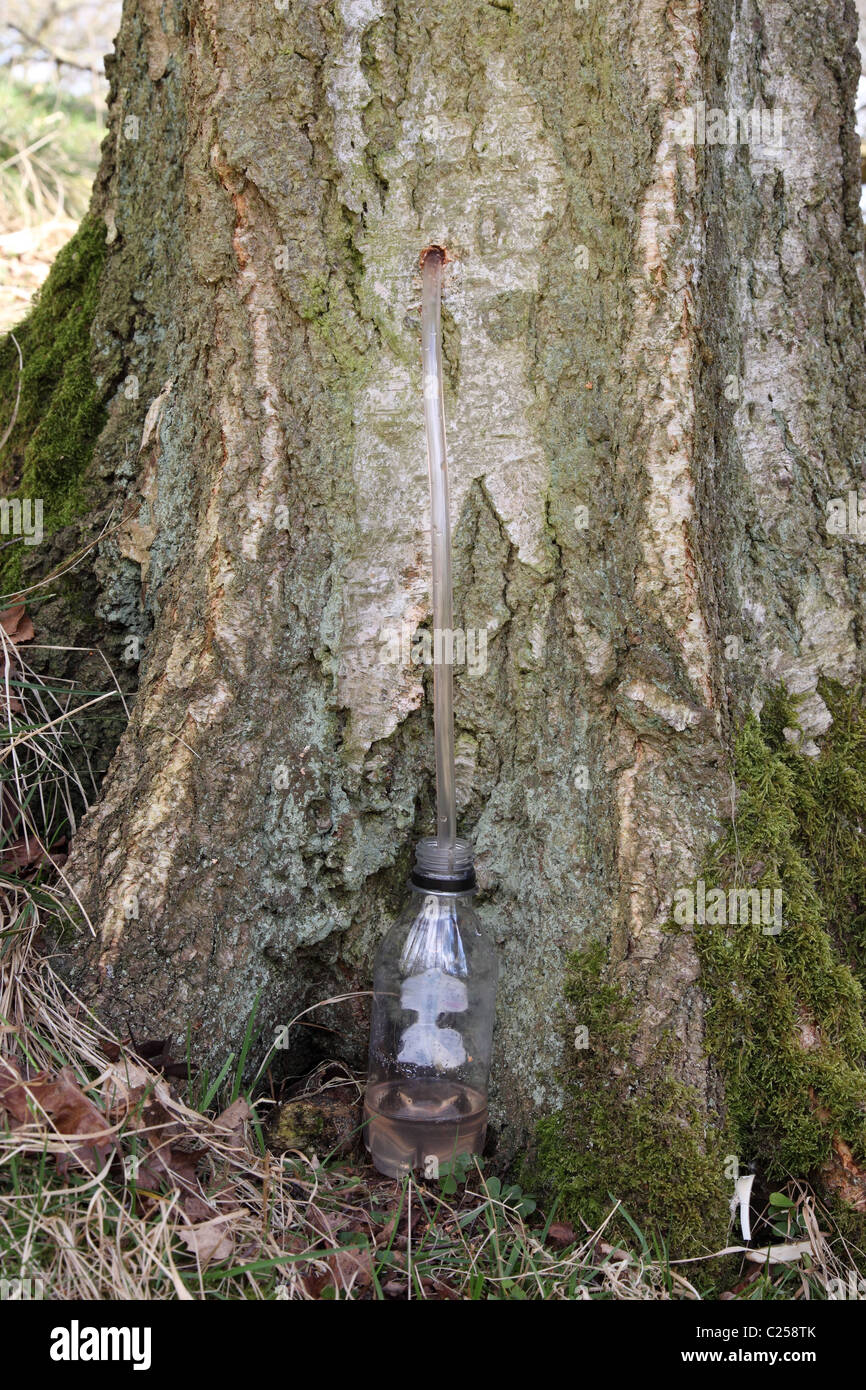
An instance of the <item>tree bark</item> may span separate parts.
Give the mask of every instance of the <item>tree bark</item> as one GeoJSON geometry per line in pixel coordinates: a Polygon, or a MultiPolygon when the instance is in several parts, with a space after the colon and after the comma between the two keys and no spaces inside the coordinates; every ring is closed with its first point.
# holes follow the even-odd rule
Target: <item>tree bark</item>
{"type": "MultiPolygon", "coordinates": [[[[456,672],[461,825],[475,843],[484,917],[503,959],[491,1112],[507,1157],[562,1100],[562,999],[569,952],[598,940],[637,1010],[636,1063],[672,1038],[674,1076],[693,1087],[707,1116],[724,1108],[720,1081],[704,1051],[704,997],[694,939],[664,931],[676,888],[692,881],[731,808],[730,745],[750,709],[778,682],[801,694],[808,737],[827,728],[820,676],[850,685],[862,675],[862,553],[826,535],[826,501],[858,486],[866,434],[859,160],[853,129],[856,12],[838,0],[819,10],[801,0],[646,0],[633,4],[362,0],[254,5],[250,0],[127,2],[111,72],[111,126],[94,203],[110,243],[94,330],[96,371],[113,392],[94,461],[128,519],[100,547],[101,608],[146,637],[135,713],[74,849],[69,871],[96,928],[71,968],[85,995],[122,1028],[184,1040],[211,1066],[237,1048],[257,994],[264,1042],[314,1001],[369,988],[371,954],[402,895],[412,842],[432,826],[431,672],[383,660],[383,634],[429,620],[428,506],[417,323],[418,255],[431,242],[449,250],[445,328],[458,624],[487,634],[487,670],[456,672]],[[781,109],[785,133],[778,147],[681,139],[682,110],[781,109]]],[[[363,1060],[367,1001],[355,998],[310,1016],[329,1030],[294,1029],[292,1068],[323,1052],[363,1060]]]]}

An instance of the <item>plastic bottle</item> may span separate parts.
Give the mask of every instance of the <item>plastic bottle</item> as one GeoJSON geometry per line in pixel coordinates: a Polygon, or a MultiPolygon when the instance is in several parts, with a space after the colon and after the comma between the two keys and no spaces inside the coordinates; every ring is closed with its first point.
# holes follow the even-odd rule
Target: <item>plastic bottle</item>
{"type": "Polygon", "coordinates": [[[409,902],[382,942],[375,961],[369,1069],[365,1106],[365,1141],[376,1169],[393,1178],[417,1168],[427,1177],[437,1177],[442,1163],[451,1163],[458,1154],[482,1153],[487,1127],[487,1093],[498,969],[497,957],[472,907],[476,879],[468,842],[457,839],[449,854],[434,838],[418,843],[409,902]]]}

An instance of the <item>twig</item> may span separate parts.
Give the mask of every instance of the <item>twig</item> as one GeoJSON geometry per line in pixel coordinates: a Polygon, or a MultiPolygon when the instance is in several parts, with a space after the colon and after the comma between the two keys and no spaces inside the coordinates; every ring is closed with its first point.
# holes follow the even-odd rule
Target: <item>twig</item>
{"type": "Polygon", "coordinates": [[[92,73],[99,77],[103,76],[103,69],[95,57],[89,62],[82,62],[80,58],[69,50],[55,46],[41,39],[35,37],[16,24],[11,23],[7,26],[15,32],[30,46],[43,52],[56,63],[81,71],[92,73]]]}

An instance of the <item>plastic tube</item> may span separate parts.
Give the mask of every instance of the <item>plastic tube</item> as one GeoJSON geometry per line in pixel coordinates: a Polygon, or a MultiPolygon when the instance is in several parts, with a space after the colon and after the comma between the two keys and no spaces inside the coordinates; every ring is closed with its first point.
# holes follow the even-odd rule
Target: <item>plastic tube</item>
{"type": "Polygon", "coordinates": [[[453,612],[450,510],[445,432],[441,342],[441,289],[445,258],[441,249],[433,247],[425,253],[422,266],[422,352],[424,411],[431,498],[432,587],[434,639],[434,717],[437,811],[436,839],[439,846],[453,851],[456,835],[456,820],[453,697],[453,612]]]}

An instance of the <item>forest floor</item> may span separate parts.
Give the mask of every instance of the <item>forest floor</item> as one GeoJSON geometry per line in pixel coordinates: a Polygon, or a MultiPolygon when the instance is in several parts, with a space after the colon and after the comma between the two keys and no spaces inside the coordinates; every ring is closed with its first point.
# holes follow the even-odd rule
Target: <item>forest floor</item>
{"type": "MultiPolygon", "coordinates": [[[[245,1049],[211,1081],[166,1055],[163,1042],[123,1046],[82,1010],[38,947],[47,905],[6,884],[6,918],[0,942],[0,1276],[31,1281],[35,1295],[59,1299],[667,1300],[734,1299],[821,1300],[839,1296],[854,1261],[839,1240],[828,1237],[826,1217],[809,1191],[792,1185],[777,1212],[771,1246],[746,1250],[738,1244],[691,1261],[672,1261],[659,1240],[644,1235],[615,1201],[601,1230],[576,1230],[479,1160],[461,1157],[435,1181],[383,1179],[362,1156],[357,1133],[341,1140],[338,1153],[315,1154],[312,1147],[274,1152],[276,1101],[266,1093],[253,1096],[244,1089],[245,1049]],[[634,1240],[615,1244],[607,1229],[626,1215],[634,1240]]],[[[290,1105],[316,1105],[337,1094],[357,1105],[362,1084],[339,1064],[325,1064],[304,1082],[290,1105]]]]}

